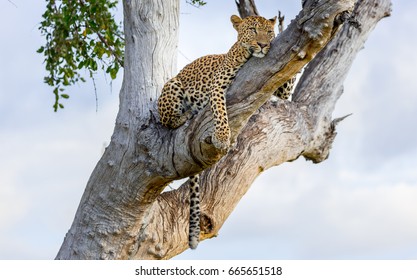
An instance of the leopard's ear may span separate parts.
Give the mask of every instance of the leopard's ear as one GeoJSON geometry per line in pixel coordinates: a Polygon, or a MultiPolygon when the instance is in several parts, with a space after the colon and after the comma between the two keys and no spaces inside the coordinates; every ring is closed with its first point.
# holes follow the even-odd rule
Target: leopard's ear
{"type": "Polygon", "coordinates": [[[232,15],[231,17],[231,21],[233,25],[233,27],[237,30],[238,30],[238,26],[241,24],[242,20],[239,16],[235,15],[232,15]]]}
{"type": "Polygon", "coordinates": [[[271,25],[275,25],[276,24],[277,16],[274,17],[268,20],[273,24],[271,25]]]}

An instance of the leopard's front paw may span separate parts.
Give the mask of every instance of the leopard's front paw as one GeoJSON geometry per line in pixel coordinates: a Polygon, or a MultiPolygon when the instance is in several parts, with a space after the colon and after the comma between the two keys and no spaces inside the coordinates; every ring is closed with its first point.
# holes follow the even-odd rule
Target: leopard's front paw
{"type": "Polygon", "coordinates": [[[215,147],[220,150],[228,150],[228,149],[230,146],[230,131],[227,131],[223,133],[214,133],[212,136],[212,142],[215,147]]]}

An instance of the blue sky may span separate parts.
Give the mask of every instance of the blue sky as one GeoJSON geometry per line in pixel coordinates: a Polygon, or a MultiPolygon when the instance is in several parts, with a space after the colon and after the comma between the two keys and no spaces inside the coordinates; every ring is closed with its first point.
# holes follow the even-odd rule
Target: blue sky
{"type": "MultiPolygon", "coordinates": [[[[414,1],[394,1],[392,16],[381,21],[358,56],[345,83],[345,92],[337,104],[334,117],[354,114],[339,125],[336,139],[329,160],[316,165],[302,159],[270,169],[260,176],[222,228],[217,238],[202,242],[196,251],[186,251],[176,259],[417,259],[417,136],[415,123],[417,118],[417,81],[415,74],[417,55],[415,51],[417,24],[415,17],[417,5],[414,1]]],[[[88,178],[111,136],[118,107],[118,94],[121,83],[121,76],[110,86],[101,72],[97,74],[98,111],[92,83],[80,84],[70,89],[71,98],[65,103],[66,109],[58,113],[52,111],[53,94],[51,89],[43,83],[43,58],[34,51],[44,42],[37,29],[44,7],[44,2],[14,0],[15,6],[6,1],[0,1],[0,8],[4,12],[0,20],[1,48],[0,104],[0,259],[53,259],[71,223],[88,178]]],[[[216,1],[212,0],[201,10],[182,4],[178,64],[180,68],[194,59],[205,54],[226,52],[235,39],[235,32],[229,21],[230,15],[237,13],[233,1],[216,1]]],[[[258,0],[258,10],[267,17],[273,17],[279,8],[286,16],[287,24],[299,10],[298,1],[280,1],[280,8],[272,1],[258,0]]]]}

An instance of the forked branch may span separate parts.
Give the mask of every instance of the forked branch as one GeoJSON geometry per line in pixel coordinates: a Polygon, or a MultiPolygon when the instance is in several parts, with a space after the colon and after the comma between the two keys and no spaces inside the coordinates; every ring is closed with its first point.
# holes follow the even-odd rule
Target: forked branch
{"type": "MultiPolygon", "coordinates": [[[[334,20],[339,11],[328,17],[323,7],[327,5],[334,5],[333,1],[325,1],[316,20],[313,7],[302,12],[284,33],[276,40],[269,56],[261,60],[253,59],[242,68],[229,91],[228,97],[229,113],[234,127],[244,126],[241,130],[235,130],[237,137],[235,144],[225,157],[201,174],[202,194],[202,239],[214,237],[239,201],[249,188],[257,176],[270,167],[294,160],[301,156],[319,162],[327,158],[336,133],[336,125],[340,119],[332,120],[331,115],[335,104],[342,91],[342,83],[354,58],[363,45],[369,33],[390,8],[390,1],[369,0],[358,3],[354,13],[355,19],[361,23],[361,29],[345,23],[342,29],[318,56],[314,56],[320,49],[321,42],[317,42],[321,36],[334,36],[334,30],[323,24],[320,19],[329,18],[334,20]],[[293,75],[310,59],[315,57],[301,79],[292,102],[269,99],[274,87],[293,75]],[[311,26],[306,19],[310,17],[311,21],[327,30],[320,32],[315,31],[305,32],[311,26]],[[257,102],[264,104],[251,116],[242,116],[257,102]],[[257,100],[265,97],[265,102],[257,100]]],[[[168,259],[187,249],[188,182],[183,184],[178,190],[167,192],[158,197],[155,212],[145,230],[147,234],[153,233],[153,239],[143,238],[143,247],[136,252],[139,258],[168,259]],[[175,232],[175,241],[166,243],[166,234],[170,235],[175,232]]],[[[209,118],[209,112],[205,112],[206,116],[199,116],[195,122],[191,121],[190,127],[197,128],[199,123],[209,118]]]]}

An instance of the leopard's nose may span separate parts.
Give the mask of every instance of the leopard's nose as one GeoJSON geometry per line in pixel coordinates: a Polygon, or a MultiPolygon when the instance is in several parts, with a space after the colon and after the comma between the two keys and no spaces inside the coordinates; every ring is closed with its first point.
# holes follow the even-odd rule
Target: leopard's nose
{"type": "Polygon", "coordinates": [[[266,47],[268,45],[263,43],[258,42],[257,43],[262,49],[266,47]]]}

